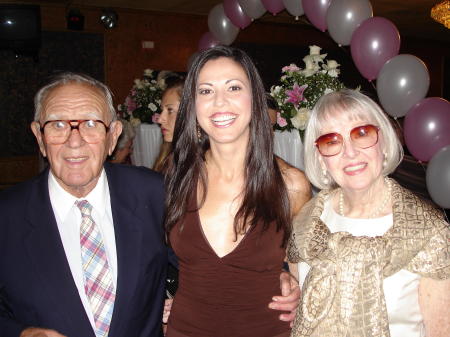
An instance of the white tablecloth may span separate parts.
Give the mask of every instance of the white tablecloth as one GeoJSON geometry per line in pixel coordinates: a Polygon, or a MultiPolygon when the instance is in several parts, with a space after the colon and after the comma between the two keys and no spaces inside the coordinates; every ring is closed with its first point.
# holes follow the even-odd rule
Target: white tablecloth
{"type": "Polygon", "coordinates": [[[293,130],[290,132],[286,131],[282,132],[277,130],[274,133],[274,151],[276,155],[277,155],[293,166],[303,171],[304,171],[303,154],[303,146],[298,130],[293,130]]]}
{"type": "MultiPolygon", "coordinates": [[[[140,124],[135,128],[136,134],[133,145],[132,162],[134,165],[152,167],[159,153],[162,141],[162,137],[159,126],[155,124],[140,124]]],[[[275,131],[274,134],[274,152],[280,157],[293,166],[298,168],[304,171],[303,158],[303,145],[300,137],[298,131],[294,130],[291,132],[283,131],[285,132],[275,131]]]]}
{"type": "Polygon", "coordinates": [[[159,125],[155,124],[140,124],[134,128],[136,133],[133,143],[133,150],[131,158],[133,165],[141,166],[145,166],[151,169],[160,151],[160,147],[162,143],[162,136],[159,125]]]}

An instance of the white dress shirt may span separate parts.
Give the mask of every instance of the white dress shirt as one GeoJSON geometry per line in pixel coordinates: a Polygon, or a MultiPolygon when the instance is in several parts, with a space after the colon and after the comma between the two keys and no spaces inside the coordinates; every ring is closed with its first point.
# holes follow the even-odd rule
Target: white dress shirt
{"type": "MultiPolygon", "coordinates": [[[[425,328],[423,322],[423,317],[420,310],[418,298],[418,289],[421,276],[403,269],[383,280],[383,288],[385,297],[391,337],[425,337],[425,328]]],[[[330,200],[327,200],[324,205],[324,209],[321,216],[321,220],[325,223],[331,232],[347,232],[355,236],[367,236],[371,237],[382,236],[393,224],[393,215],[391,214],[379,218],[365,219],[360,219],[343,217],[336,213],[331,204],[330,200]]],[[[301,262],[299,265],[299,279],[302,287],[310,267],[307,263],[301,262]]]]}
{"type": "Polygon", "coordinates": [[[104,169],[103,169],[96,185],[92,191],[84,198],[77,198],[63,189],[50,171],[48,181],[50,200],[56,220],[61,239],[69,266],[81,300],[94,331],[96,331],[94,317],[84,287],[84,276],[82,265],[80,239],[81,213],[75,202],[81,200],[86,200],[93,206],[92,216],[101,233],[104,244],[109,266],[111,271],[115,288],[117,284],[117,260],[115,236],[108,183],[104,169]]]}

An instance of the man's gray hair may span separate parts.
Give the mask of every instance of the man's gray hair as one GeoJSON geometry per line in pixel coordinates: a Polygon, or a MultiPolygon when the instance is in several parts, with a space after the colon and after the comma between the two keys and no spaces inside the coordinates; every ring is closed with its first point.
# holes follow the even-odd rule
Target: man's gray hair
{"type": "Polygon", "coordinates": [[[105,84],[85,74],[70,72],[64,72],[55,76],[44,86],[37,92],[34,98],[35,112],[34,120],[38,122],[40,120],[43,103],[51,92],[58,87],[72,83],[87,85],[99,90],[104,96],[107,106],[108,112],[112,121],[117,120],[116,112],[113,103],[112,92],[105,84]]]}

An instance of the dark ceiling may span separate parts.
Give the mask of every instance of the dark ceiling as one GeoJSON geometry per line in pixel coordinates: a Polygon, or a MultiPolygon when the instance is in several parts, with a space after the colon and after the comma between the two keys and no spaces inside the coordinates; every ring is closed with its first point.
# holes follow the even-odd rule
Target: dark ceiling
{"type": "MultiPolygon", "coordinates": [[[[434,21],[430,16],[431,8],[437,3],[444,0],[371,0],[374,16],[379,16],[384,17],[392,21],[398,28],[402,37],[410,36],[420,38],[450,42],[450,30],[445,28],[445,26],[434,21]]],[[[70,1],[49,0],[45,1],[26,1],[24,2],[53,3],[66,4],[72,6],[80,5],[85,6],[107,7],[118,8],[140,9],[165,12],[203,15],[207,16],[210,10],[217,4],[223,2],[220,0],[76,0],[70,1]]],[[[271,22],[296,25],[308,23],[304,15],[300,20],[296,21],[287,11],[283,11],[275,16],[268,13],[258,20],[266,22],[271,22]]]]}

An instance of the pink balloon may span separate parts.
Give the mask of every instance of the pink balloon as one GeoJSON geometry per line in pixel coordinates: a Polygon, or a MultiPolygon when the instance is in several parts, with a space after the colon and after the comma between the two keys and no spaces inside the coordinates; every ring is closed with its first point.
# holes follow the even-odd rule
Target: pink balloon
{"type": "Polygon", "coordinates": [[[400,47],[400,35],[395,25],[390,21],[382,17],[374,17],[363,21],[357,29],[353,32],[350,44],[353,61],[360,72],[365,78],[371,81],[377,78],[379,73],[385,62],[398,54],[400,47]]]}
{"type": "Polygon", "coordinates": [[[274,15],[275,15],[281,11],[285,8],[283,1],[284,0],[261,0],[262,3],[266,9],[274,15]]]}
{"type": "Polygon", "coordinates": [[[232,23],[242,29],[246,28],[251,22],[251,18],[246,15],[243,11],[240,5],[237,0],[224,0],[223,3],[225,13],[232,23]]]}
{"type": "Polygon", "coordinates": [[[198,50],[201,51],[211,48],[212,48],[220,44],[220,42],[216,39],[212,33],[208,31],[209,32],[204,33],[200,39],[198,45],[198,50]]]}
{"type": "Polygon", "coordinates": [[[303,7],[305,14],[310,22],[317,28],[323,32],[327,29],[326,15],[328,8],[331,4],[331,0],[302,0],[303,7]]]}
{"type": "Polygon", "coordinates": [[[415,158],[421,161],[425,162],[430,160],[436,152],[447,145],[450,145],[450,103],[445,99],[438,97],[429,97],[421,100],[408,111],[404,121],[404,132],[405,142],[408,149],[415,158]]]}

